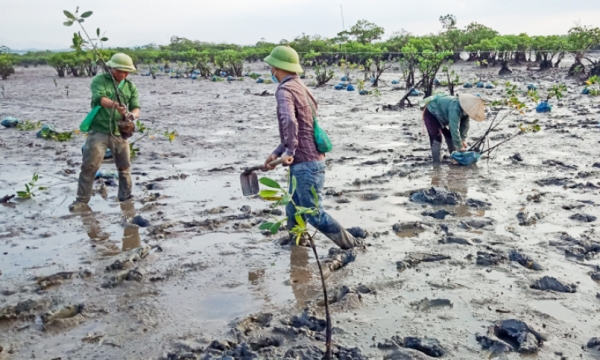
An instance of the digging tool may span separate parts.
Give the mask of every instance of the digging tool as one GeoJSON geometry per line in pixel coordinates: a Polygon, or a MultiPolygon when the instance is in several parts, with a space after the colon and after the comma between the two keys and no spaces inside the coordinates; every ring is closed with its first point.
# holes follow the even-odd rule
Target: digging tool
{"type": "MultiPolygon", "coordinates": [[[[258,178],[255,171],[264,169],[264,165],[256,165],[258,166],[249,167],[244,170],[240,177],[241,184],[242,190],[244,196],[248,196],[255,195],[259,193],[259,185],[258,178]]],[[[269,163],[270,166],[274,166],[278,165],[282,163],[282,159],[278,159],[269,163]]]]}

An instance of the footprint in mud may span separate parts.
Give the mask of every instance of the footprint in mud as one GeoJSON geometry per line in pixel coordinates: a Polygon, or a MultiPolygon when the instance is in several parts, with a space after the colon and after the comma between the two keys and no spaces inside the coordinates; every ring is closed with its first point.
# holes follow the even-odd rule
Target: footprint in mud
{"type": "Polygon", "coordinates": [[[366,194],[361,194],[357,195],[357,197],[359,200],[366,201],[373,201],[378,199],[382,197],[382,194],[374,193],[364,193],[366,194]]]}
{"type": "Polygon", "coordinates": [[[494,325],[489,328],[487,334],[477,334],[476,339],[484,349],[491,350],[493,354],[500,354],[515,351],[522,353],[529,354],[538,352],[543,343],[547,338],[532,328],[524,322],[519,320],[512,319],[508,320],[497,321],[494,325]]]}
{"type": "Polygon", "coordinates": [[[426,230],[419,221],[414,223],[403,223],[393,224],[392,228],[394,232],[398,237],[403,238],[417,237],[421,233],[425,232],[426,230]]]}

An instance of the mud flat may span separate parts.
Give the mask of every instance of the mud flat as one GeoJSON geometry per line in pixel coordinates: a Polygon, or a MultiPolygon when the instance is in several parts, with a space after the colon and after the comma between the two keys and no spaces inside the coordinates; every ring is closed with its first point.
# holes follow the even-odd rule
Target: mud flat
{"type": "MultiPolygon", "coordinates": [[[[0,197],[21,190],[34,172],[40,175],[39,184],[50,188],[30,200],[15,200],[0,207],[0,359],[244,359],[319,358],[324,346],[323,307],[316,263],[307,249],[279,245],[281,234],[263,235],[256,226],[266,219],[269,204],[257,198],[243,198],[238,183],[241,168],[262,162],[278,141],[274,97],[254,95],[275,91],[275,86],[252,81],[212,82],[134,76],[140,91],[144,122],[149,128],[176,130],[180,135],[172,144],[160,135],[139,141],[140,154],[133,159],[136,201],[134,210],[116,202],[117,189],[108,181],[98,181],[89,214],[70,215],[66,206],[74,199],[83,135],[65,144],[36,138],[34,131],[0,130],[0,197]]],[[[438,357],[453,359],[480,359],[503,355],[512,360],[533,352],[538,359],[599,359],[600,327],[600,240],[596,231],[600,209],[598,144],[600,101],[580,94],[580,83],[564,77],[565,71],[539,73],[517,68],[510,77],[499,79],[492,68],[488,79],[501,82],[495,89],[459,89],[491,98],[500,97],[505,79],[524,87],[533,81],[542,92],[555,82],[567,83],[570,92],[546,115],[532,111],[510,118],[492,137],[492,142],[514,133],[518,124],[538,121],[543,131],[526,134],[500,148],[493,158],[466,169],[448,163],[433,168],[418,108],[383,112],[382,105],[394,103],[405,93],[382,85],[380,97],[360,96],[356,92],[336,91],[330,86],[313,90],[320,103],[320,120],[335,143],[328,160],[325,206],[341,223],[368,230],[366,251],[358,252],[354,261],[328,274],[327,282],[332,298],[335,352],[339,359],[423,359],[438,357]]],[[[15,76],[4,82],[7,98],[0,99],[0,117],[11,116],[54,125],[59,131],[76,129],[89,108],[89,79],[55,79],[52,68],[18,69],[15,76]]],[[[332,243],[322,238],[317,241],[322,258],[326,258],[332,243]]],[[[471,123],[470,136],[484,133],[485,124],[471,123]]],[[[463,79],[474,78],[470,68],[458,68],[463,79]]],[[[280,168],[271,176],[285,182],[286,172],[280,168]]],[[[388,84],[400,74],[390,73],[383,76],[388,84]]],[[[101,169],[115,169],[108,159],[101,169]]]]}

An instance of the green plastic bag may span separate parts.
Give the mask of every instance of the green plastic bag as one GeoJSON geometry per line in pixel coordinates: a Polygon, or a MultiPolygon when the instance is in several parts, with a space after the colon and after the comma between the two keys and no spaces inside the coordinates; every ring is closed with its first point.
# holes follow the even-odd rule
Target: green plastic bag
{"type": "Polygon", "coordinates": [[[310,106],[313,119],[313,124],[314,134],[317,150],[321,153],[327,153],[332,150],[333,146],[326,132],[319,125],[312,103],[309,98],[307,91],[306,93],[307,100],[310,106]]]}
{"type": "MultiPolygon", "coordinates": [[[[91,110],[85,118],[80,125],[80,131],[83,132],[89,132],[90,127],[94,119],[98,112],[102,107],[100,106],[96,106],[91,110]]],[[[118,86],[118,90],[122,89],[123,84],[124,85],[125,81],[121,81],[121,82],[118,86]]]]}

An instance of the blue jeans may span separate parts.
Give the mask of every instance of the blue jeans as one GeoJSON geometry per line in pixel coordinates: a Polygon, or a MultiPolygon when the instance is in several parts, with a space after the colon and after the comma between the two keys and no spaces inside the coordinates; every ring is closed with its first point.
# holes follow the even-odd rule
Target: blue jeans
{"type": "MultiPolygon", "coordinates": [[[[293,197],[293,202],[298,206],[310,208],[316,207],[311,188],[314,187],[318,195],[319,202],[318,207],[319,213],[314,216],[303,216],[304,220],[310,224],[338,245],[341,249],[348,249],[360,245],[358,241],[350,234],[334,219],[324,211],[322,204],[322,191],[324,186],[325,176],[325,161],[315,161],[313,162],[307,162],[291,165],[290,170],[290,176],[296,177],[297,187],[293,197]]],[[[287,229],[290,230],[297,224],[294,216],[296,211],[294,205],[291,201],[286,208],[286,214],[288,218],[287,225],[287,229]]],[[[291,184],[289,190],[291,193],[291,184]]]]}

